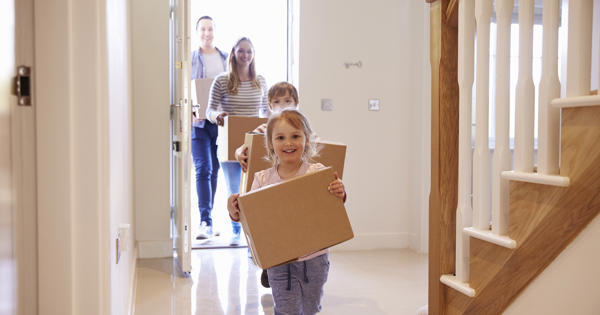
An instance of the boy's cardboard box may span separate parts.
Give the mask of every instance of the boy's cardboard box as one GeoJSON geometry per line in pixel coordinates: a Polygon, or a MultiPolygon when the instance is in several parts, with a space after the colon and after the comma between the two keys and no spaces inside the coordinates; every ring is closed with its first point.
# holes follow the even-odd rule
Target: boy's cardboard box
{"type": "Polygon", "coordinates": [[[224,126],[219,128],[219,134],[217,140],[217,152],[219,161],[236,161],[235,156],[235,150],[244,143],[245,137],[245,133],[253,130],[261,124],[266,122],[268,118],[262,118],[250,116],[226,116],[224,119],[224,126]]]}
{"type": "Polygon", "coordinates": [[[334,179],[332,167],[328,167],[313,173],[306,174],[278,184],[269,186],[241,195],[238,200],[240,209],[240,220],[255,263],[260,267],[264,269],[279,265],[340,243],[353,238],[353,232],[342,200],[329,193],[327,186],[334,179]]]}
{"type": "MultiPolygon", "coordinates": [[[[271,162],[265,159],[267,153],[265,145],[265,138],[264,134],[248,132],[245,137],[245,144],[248,148],[248,168],[247,172],[242,172],[241,176],[240,193],[249,192],[253,182],[255,172],[266,169],[272,166],[271,162]]],[[[342,179],[345,160],[346,149],[346,145],[342,144],[320,140],[316,142],[319,149],[318,156],[314,157],[312,161],[321,163],[326,166],[331,166],[334,170],[338,172],[339,177],[342,179]]]]}

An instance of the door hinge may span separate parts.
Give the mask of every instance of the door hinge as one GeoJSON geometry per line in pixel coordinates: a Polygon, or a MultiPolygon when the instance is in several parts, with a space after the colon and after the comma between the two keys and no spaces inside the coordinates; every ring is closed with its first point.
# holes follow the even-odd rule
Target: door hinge
{"type": "Polygon", "coordinates": [[[31,106],[31,68],[26,66],[17,66],[17,76],[15,77],[14,88],[14,93],[17,97],[17,104],[20,106],[31,106]]]}
{"type": "Polygon", "coordinates": [[[173,151],[178,152],[180,152],[180,141],[173,141],[173,151]]]}

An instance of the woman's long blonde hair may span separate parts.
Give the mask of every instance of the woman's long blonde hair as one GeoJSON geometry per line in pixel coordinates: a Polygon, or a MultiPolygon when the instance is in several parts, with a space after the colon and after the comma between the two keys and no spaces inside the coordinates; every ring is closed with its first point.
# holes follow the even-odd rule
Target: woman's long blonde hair
{"type": "Polygon", "coordinates": [[[307,139],[308,144],[306,145],[302,154],[302,160],[309,163],[313,157],[317,155],[318,151],[316,145],[313,132],[306,117],[296,109],[290,108],[286,108],[271,115],[267,123],[267,128],[265,138],[265,145],[267,149],[267,156],[274,166],[279,164],[279,160],[274,150],[272,142],[273,130],[274,126],[277,122],[282,120],[288,122],[293,127],[302,131],[307,139]]]}
{"type": "Polygon", "coordinates": [[[236,59],[235,54],[236,49],[242,41],[247,41],[252,48],[253,52],[253,57],[252,61],[249,66],[249,72],[251,84],[254,88],[261,89],[261,84],[257,77],[255,69],[254,46],[248,37],[243,37],[238,39],[232,49],[228,60],[229,68],[227,88],[229,94],[234,95],[238,94],[238,88],[241,82],[239,78],[236,59]]]}

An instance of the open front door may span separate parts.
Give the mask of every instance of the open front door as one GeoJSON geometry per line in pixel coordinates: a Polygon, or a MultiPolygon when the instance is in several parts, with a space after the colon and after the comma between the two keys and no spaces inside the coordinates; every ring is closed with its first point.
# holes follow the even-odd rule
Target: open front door
{"type": "Polygon", "coordinates": [[[190,57],[191,53],[190,46],[190,0],[171,0],[171,57],[172,63],[171,67],[172,79],[171,91],[172,107],[172,156],[171,181],[172,189],[171,194],[172,222],[173,226],[172,233],[177,255],[177,259],[182,271],[187,273],[191,271],[190,194],[191,155],[190,148],[191,119],[190,76],[191,66],[190,57]]]}

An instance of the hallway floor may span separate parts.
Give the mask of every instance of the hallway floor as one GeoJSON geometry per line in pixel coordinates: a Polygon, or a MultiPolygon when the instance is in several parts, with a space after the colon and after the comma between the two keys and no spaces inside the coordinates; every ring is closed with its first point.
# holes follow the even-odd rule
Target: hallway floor
{"type": "MultiPolygon", "coordinates": [[[[259,281],[261,270],[252,263],[246,248],[234,248],[230,249],[208,249],[192,251],[192,271],[189,277],[181,277],[171,258],[155,259],[138,260],[135,308],[135,314],[141,315],[190,314],[273,314],[273,303],[271,290],[261,286],[259,281]]],[[[323,308],[321,314],[367,314],[371,315],[384,314],[404,315],[416,314],[418,308],[427,303],[427,256],[414,253],[410,250],[373,250],[371,251],[334,251],[330,253],[331,268],[322,303],[323,308]]]]}

